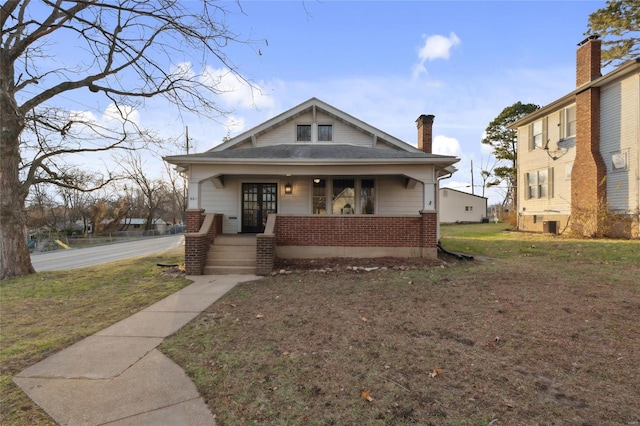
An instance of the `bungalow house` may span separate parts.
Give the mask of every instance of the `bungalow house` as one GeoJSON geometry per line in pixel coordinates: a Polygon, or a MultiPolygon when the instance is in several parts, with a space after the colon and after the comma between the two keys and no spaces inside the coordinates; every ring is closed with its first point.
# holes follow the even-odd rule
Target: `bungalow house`
{"type": "Polygon", "coordinates": [[[418,137],[417,148],[317,99],[313,98],[203,153],[165,157],[166,161],[177,166],[188,175],[188,199],[185,261],[188,274],[222,273],[232,265],[244,265],[259,274],[269,274],[276,258],[364,257],[436,257],[438,234],[438,179],[453,174],[458,158],[431,154],[433,116],[423,115],[417,119],[418,137]],[[252,247],[237,256],[247,259],[231,259],[231,252],[241,252],[235,245],[248,244],[252,247]]]}
{"type": "Polygon", "coordinates": [[[444,188],[439,189],[439,223],[479,223],[487,218],[487,198],[450,188],[444,188]]]}
{"type": "Polygon", "coordinates": [[[626,62],[606,75],[601,75],[601,41],[596,37],[589,37],[578,45],[576,77],[577,88],[570,93],[513,123],[509,127],[517,130],[518,152],[518,229],[525,231],[558,233],[568,229],[585,236],[602,235],[632,237],[639,237],[640,185],[640,58],[626,62]]]}

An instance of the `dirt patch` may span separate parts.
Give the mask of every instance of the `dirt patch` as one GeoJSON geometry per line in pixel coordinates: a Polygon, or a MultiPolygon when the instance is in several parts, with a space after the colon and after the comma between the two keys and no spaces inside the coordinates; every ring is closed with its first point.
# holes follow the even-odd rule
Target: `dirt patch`
{"type": "Polygon", "coordinates": [[[375,425],[404,424],[439,425],[506,425],[519,424],[640,425],[640,371],[637,367],[640,356],[640,290],[637,283],[640,267],[629,267],[624,275],[614,275],[607,264],[573,268],[565,262],[544,259],[533,263],[526,258],[467,262],[448,257],[430,262],[392,259],[330,259],[314,261],[278,262],[277,275],[254,282],[241,284],[163,346],[163,350],[187,370],[222,425],[259,424],[375,425]]]}

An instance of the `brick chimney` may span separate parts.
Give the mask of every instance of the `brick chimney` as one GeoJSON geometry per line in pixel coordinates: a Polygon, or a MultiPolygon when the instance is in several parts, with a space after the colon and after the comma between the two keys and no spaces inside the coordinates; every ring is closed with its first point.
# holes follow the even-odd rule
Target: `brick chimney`
{"type": "Polygon", "coordinates": [[[600,149],[600,87],[588,87],[583,90],[579,88],[601,76],[600,62],[601,56],[601,43],[596,36],[592,36],[580,43],[577,52],[576,79],[578,90],[576,97],[576,154],[572,174],[571,202],[572,206],[572,228],[577,232],[585,236],[591,236],[603,228],[602,215],[598,211],[604,207],[606,199],[606,167],[600,149]]]}
{"type": "Polygon", "coordinates": [[[589,37],[578,44],[577,59],[576,86],[579,87],[601,76],[601,41],[597,35],[589,37]]]}
{"type": "Polygon", "coordinates": [[[418,132],[418,149],[422,150],[423,152],[431,154],[432,152],[432,130],[434,115],[422,115],[416,120],[418,132]]]}

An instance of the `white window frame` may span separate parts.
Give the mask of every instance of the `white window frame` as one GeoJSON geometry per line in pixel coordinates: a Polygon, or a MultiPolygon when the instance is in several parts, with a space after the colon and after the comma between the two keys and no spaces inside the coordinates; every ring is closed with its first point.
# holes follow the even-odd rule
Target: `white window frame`
{"type": "Polygon", "coordinates": [[[575,137],[576,133],[577,124],[576,113],[576,104],[565,108],[563,112],[563,117],[564,125],[562,137],[566,139],[575,137]],[[573,120],[570,120],[570,112],[573,111],[573,120]],[[573,126],[570,125],[573,123],[573,126]]]}
{"type": "Polygon", "coordinates": [[[544,144],[543,138],[544,138],[543,118],[532,123],[531,150],[538,148],[542,148],[544,144]],[[535,128],[539,126],[539,129],[535,128]]]}
{"type": "Polygon", "coordinates": [[[296,142],[312,142],[313,138],[313,126],[310,124],[297,124],[296,127],[296,142]],[[308,140],[304,139],[304,140],[299,138],[299,129],[302,127],[308,127],[309,129],[309,138],[308,140]]]}
{"type": "Polygon", "coordinates": [[[565,169],[565,176],[566,180],[571,180],[572,176],[572,174],[573,162],[566,164],[565,169]]]}
{"type": "MultiPolygon", "coordinates": [[[[315,195],[311,190],[311,208],[312,214],[317,215],[321,214],[326,215],[340,215],[340,213],[334,213],[334,196],[333,192],[334,186],[334,181],[345,179],[354,181],[354,202],[349,213],[342,214],[352,214],[373,215],[377,214],[378,209],[377,205],[378,199],[378,195],[376,189],[378,185],[377,179],[373,177],[354,177],[326,176],[317,178],[325,181],[325,196],[315,195]],[[362,194],[362,180],[373,180],[372,200],[373,204],[373,213],[365,213],[364,210],[362,194]],[[316,198],[325,200],[325,208],[322,213],[318,213],[314,212],[315,203],[313,198],[316,198]]],[[[312,178],[311,183],[313,189],[314,182],[312,178]]]]}
{"type": "Polygon", "coordinates": [[[317,127],[317,138],[318,142],[332,142],[333,140],[333,125],[331,124],[318,124],[317,127]],[[330,129],[329,132],[329,139],[321,139],[321,133],[320,128],[322,127],[326,127],[330,129]]]}
{"type": "Polygon", "coordinates": [[[542,169],[540,170],[533,171],[525,173],[526,179],[527,199],[542,199],[550,197],[550,178],[549,180],[550,173],[549,169],[542,169]],[[544,176],[544,182],[541,182],[541,177],[544,176]]]}

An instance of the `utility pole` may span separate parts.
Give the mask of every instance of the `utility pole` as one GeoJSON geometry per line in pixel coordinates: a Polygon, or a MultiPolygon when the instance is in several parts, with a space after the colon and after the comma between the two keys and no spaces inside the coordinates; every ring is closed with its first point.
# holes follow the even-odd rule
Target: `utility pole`
{"type": "Polygon", "coordinates": [[[185,126],[186,148],[186,154],[189,155],[189,139],[188,130],[188,126],[185,126]]]}
{"type": "Polygon", "coordinates": [[[471,179],[472,195],[475,195],[474,176],[473,165],[473,160],[471,160],[471,179]]]}

